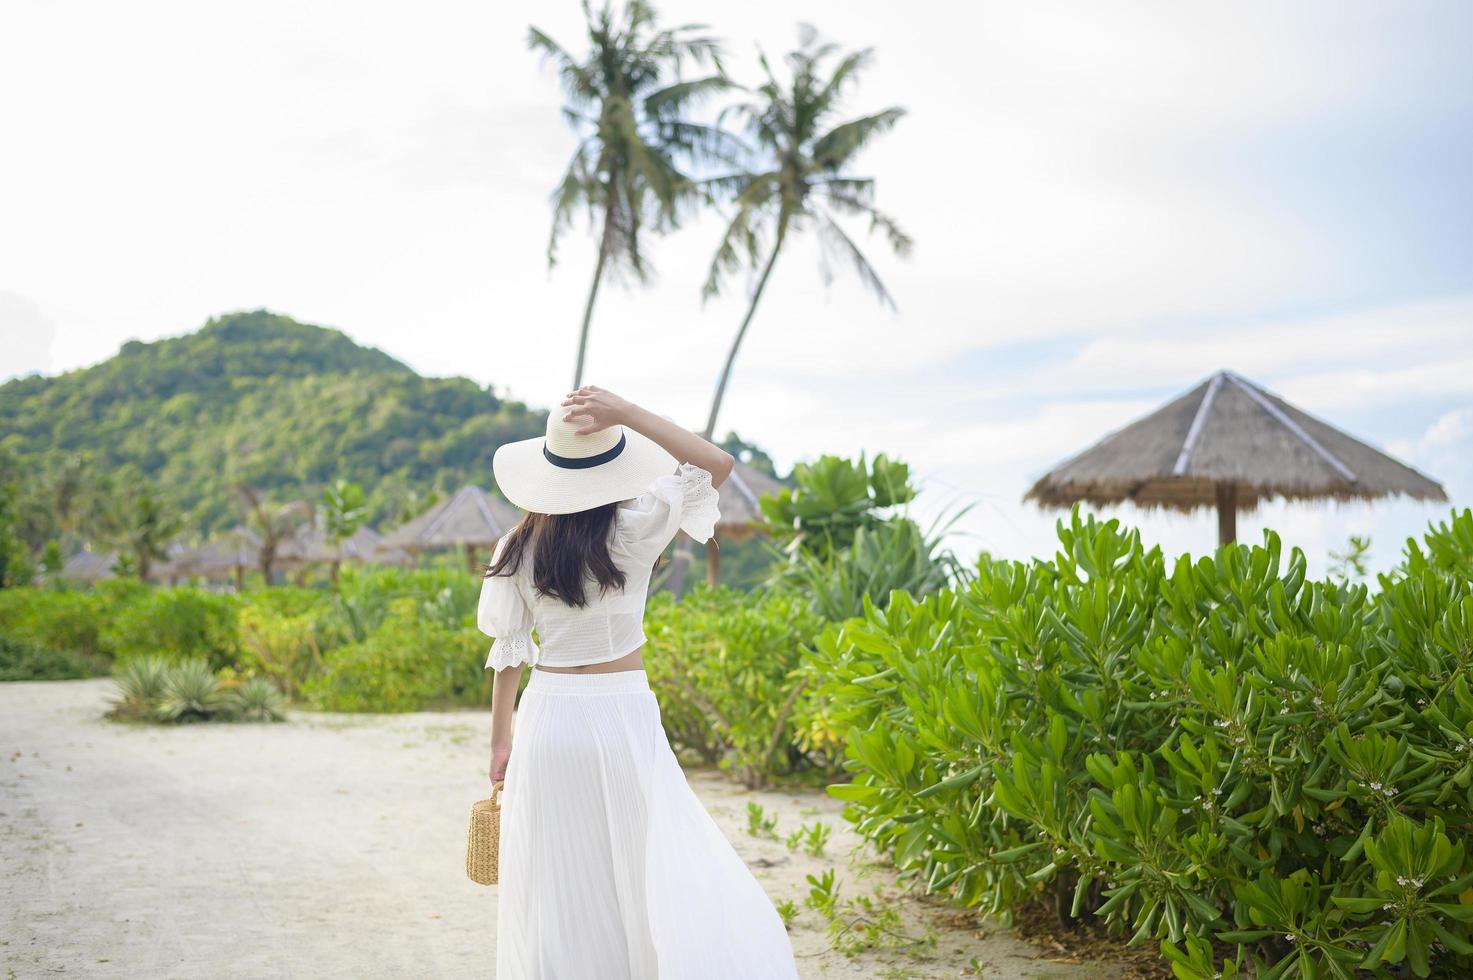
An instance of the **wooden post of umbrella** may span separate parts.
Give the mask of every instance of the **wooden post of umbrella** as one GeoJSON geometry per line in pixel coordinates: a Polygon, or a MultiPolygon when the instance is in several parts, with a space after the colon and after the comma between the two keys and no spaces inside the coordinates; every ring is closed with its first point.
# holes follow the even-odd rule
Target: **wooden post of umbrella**
{"type": "Polygon", "coordinates": [[[1237,491],[1236,483],[1219,483],[1215,485],[1219,540],[1219,545],[1226,545],[1236,542],[1237,491]]]}
{"type": "Polygon", "coordinates": [[[719,581],[720,562],[717,544],[717,535],[713,535],[712,539],[706,543],[705,547],[707,570],[707,582],[710,587],[715,588],[719,581]]]}

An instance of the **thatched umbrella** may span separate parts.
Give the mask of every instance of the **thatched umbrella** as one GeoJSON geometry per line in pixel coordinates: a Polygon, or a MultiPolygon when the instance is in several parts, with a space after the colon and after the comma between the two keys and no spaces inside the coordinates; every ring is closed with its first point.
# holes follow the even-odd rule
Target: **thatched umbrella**
{"type": "Polygon", "coordinates": [[[413,556],[403,549],[381,547],[383,538],[376,530],[365,525],[336,545],[328,539],[325,529],[316,525],[304,530],[282,545],[279,557],[303,569],[315,564],[330,563],[335,581],[340,563],[347,561],[382,564],[413,564],[413,556]]]}
{"type": "Polygon", "coordinates": [[[412,556],[401,549],[380,548],[384,537],[372,528],[365,525],[336,545],[329,541],[323,528],[315,526],[305,531],[283,547],[283,553],[292,559],[309,564],[324,562],[358,561],[367,563],[400,564],[412,561],[412,556]]]}
{"type": "MultiPolygon", "coordinates": [[[[758,498],[781,489],[781,484],[771,476],[744,463],[738,461],[729,476],[718,489],[718,502],[720,517],[716,526],[716,537],[721,540],[742,541],[763,530],[766,520],[758,505],[758,498]]],[[[719,578],[719,547],[709,545],[705,548],[708,584],[715,586],[719,578]]]]}
{"type": "Polygon", "coordinates": [[[71,581],[91,583],[111,578],[115,575],[113,568],[118,558],[117,551],[101,553],[83,549],[66,558],[58,577],[71,581]]]}
{"type": "Polygon", "coordinates": [[[1422,500],[1447,501],[1446,493],[1437,482],[1233,373],[1222,371],[1153,413],[1129,425],[1046,473],[1024,496],[1042,506],[1067,507],[1081,501],[1100,506],[1128,501],[1144,508],[1161,507],[1183,512],[1216,506],[1221,544],[1235,541],[1237,511],[1254,509],[1263,500],[1370,499],[1400,495],[1422,500]]]}
{"type": "Polygon", "coordinates": [[[176,540],[166,546],[164,560],[151,564],[148,579],[155,582],[163,582],[172,586],[177,583],[178,579],[188,573],[178,565],[178,560],[193,550],[188,545],[181,541],[176,540]]]}
{"type": "Polygon", "coordinates": [[[228,575],[233,576],[238,590],[242,588],[245,569],[259,566],[261,541],[256,533],[242,526],[238,526],[173,559],[171,563],[177,574],[202,576],[206,578],[219,578],[228,575]]]}
{"type": "Polygon", "coordinates": [[[446,501],[417,516],[384,537],[377,546],[378,551],[400,549],[415,556],[422,551],[462,547],[466,549],[468,566],[474,569],[476,549],[493,547],[503,534],[519,521],[521,513],[511,505],[490,495],[487,491],[475,486],[465,486],[446,501]]]}

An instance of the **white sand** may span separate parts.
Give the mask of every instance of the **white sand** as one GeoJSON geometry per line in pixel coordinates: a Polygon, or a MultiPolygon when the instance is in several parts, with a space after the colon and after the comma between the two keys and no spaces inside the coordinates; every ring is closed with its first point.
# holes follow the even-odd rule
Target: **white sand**
{"type": "MultiPolygon", "coordinates": [[[[294,712],[285,724],[221,724],[166,727],[120,725],[101,720],[111,682],[91,680],[0,685],[0,980],[40,977],[194,978],[492,978],[496,888],[476,886],[464,876],[464,837],[469,805],[485,794],[489,713],[335,715],[294,712]]],[[[716,772],[690,772],[693,786],[776,902],[807,896],[805,875],[838,866],[842,895],[898,893],[893,874],[864,849],[838,813],[843,804],[819,792],[748,792],[716,772]],[[746,834],[748,799],[777,815],[780,835],[822,818],[833,830],[823,858],[746,834]]],[[[805,907],[791,930],[804,977],[961,977],[974,956],[988,978],[1113,977],[1114,968],[1058,964],[1003,932],[955,925],[967,918],[908,899],[902,903],[907,932],[917,937],[933,930],[937,941],[919,954],[872,950],[851,959],[831,950],[819,914],[805,907]]]]}

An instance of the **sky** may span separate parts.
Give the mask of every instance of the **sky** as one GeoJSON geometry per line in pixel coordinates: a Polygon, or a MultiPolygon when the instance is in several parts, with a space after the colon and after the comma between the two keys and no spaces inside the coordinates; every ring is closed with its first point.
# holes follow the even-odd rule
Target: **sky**
{"type": "MultiPolygon", "coordinates": [[[[877,201],[916,241],[908,258],[851,226],[899,306],[885,309],[843,268],[825,285],[813,242],[798,238],[781,258],[738,359],[719,427],[767,449],[782,469],[822,454],[886,453],[910,462],[923,489],[915,511],[926,521],[956,517],[952,547],[1010,557],[1052,553],[1056,515],[1022,503],[1023,492],[1051,466],[1222,369],[1233,370],[1441,480],[1456,506],[1473,505],[1473,4],[1462,2],[978,3],[758,0],[738,5],[661,0],[665,23],[704,22],[726,42],[728,72],[751,84],[759,48],[779,58],[805,21],[845,49],[874,47],[874,61],[843,108],[853,116],[898,104],[908,112],[853,168],[877,180],[877,201]]],[[[555,74],[525,44],[529,23],[581,52],[580,8],[574,2],[133,2],[7,0],[0,24],[0,377],[64,371],[108,358],[124,341],[182,334],[223,312],[263,307],[342,330],[430,375],[464,375],[537,407],[555,405],[571,385],[578,329],[595,253],[591,236],[576,224],[548,269],[549,196],[574,146],[555,74]]],[[[699,429],[751,284],[744,276],[704,305],[699,290],[722,227],[715,213],[650,244],[657,277],[645,288],[605,288],[596,309],[584,378],[699,429]]],[[[1448,505],[1395,501],[1370,504],[1268,506],[1238,521],[1242,541],[1273,527],[1319,570],[1352,533],[1371,536],[1373,568],[1394,564],[1406,537],[1447,516],[1448,505]]],[[[1173,555],[1214,545],[1216,519],[1123,508],[1111,510],[1173,555]]]]}

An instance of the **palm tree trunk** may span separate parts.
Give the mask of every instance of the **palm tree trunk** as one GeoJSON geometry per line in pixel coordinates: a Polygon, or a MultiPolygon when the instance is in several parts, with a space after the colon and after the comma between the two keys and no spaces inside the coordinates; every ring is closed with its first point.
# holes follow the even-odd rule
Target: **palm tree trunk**
{"type": "MultiPolygon", "coordinates": [[[[784,209],[779,215],[776,238],[750,301],[747,311],[731,346],[721,374],[703,435],[709,441],[713,440],[716,422],[739,349],[754,316],[784,241],[789,222],[788,212],[784,209]]],[[[674,561],[667,587],[677,596],[681,595],[689,568],[693,560],[691,540],[687,537],[678,540],[674,554],[674,561]]],[[[708,543],[707,548],[715,547],[708,543]]]]}
{"type": "Polygon", "coordinates": [[[731,346],[721,374],[703,435],[708,441],[713,439],[717,419],[730,378],[736,357],[758,306],[784,241],[788,223],[787,213],[783,212],[779,217],[777,234],[773,247],[751,299],[748,309],[731,346]]]}
{"type": "Polygon", "coordinates": [[[593,277],[586,303],[582,322],[573,383],[574,390],[580,387],[586,358],[586,351],[592,315],[603,272],[607,263],[610,246],[610,224],[613,214],[613,207],[611,206],[605,211],[604,228],[600,241],[599,250],[593,277]]]}

